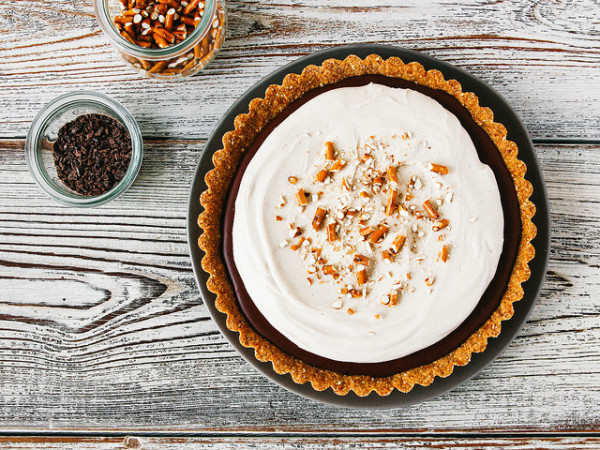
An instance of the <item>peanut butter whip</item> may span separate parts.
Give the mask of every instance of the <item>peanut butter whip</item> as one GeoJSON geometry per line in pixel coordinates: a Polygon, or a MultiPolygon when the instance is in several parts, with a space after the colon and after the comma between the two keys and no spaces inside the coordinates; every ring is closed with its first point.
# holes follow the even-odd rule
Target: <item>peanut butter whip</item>
{"type": "Polygon", "coordinates": [[[460,325],[474,309],[495,274],[503,245],[504,219],[498,187],[491,169],[480,161],[473,142],[456,117],[435,100],[412,90],[372,84],[334,89],[313,98],[294,111],[269,134],[244,171],[235,203],[232,240],[235,265],[250,297],[265,319],[278,331],[302,349],[333,360],[360,363],[382,362],[406,356],[440,341],[460,325]]]}

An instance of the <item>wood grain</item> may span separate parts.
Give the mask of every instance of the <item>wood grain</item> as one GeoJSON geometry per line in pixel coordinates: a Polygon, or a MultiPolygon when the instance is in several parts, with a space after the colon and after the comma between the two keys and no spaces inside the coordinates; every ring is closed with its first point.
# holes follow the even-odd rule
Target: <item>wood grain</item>
{"type": "Polygon", "coordinates": [[[125,65],[96,23],[92,1],[60,0],[49,1],[7,0],[0,2],[0,344],[0,434],[0,449],[81,449],[334,448],[600,448],[600,432],[600,182],[600,9],[597,1],[459,1],[331,0],[229,1],[228,37],[218,58],[193,79],[169,83],[142,78],[125,65]],[[194,170],[209,135],[228,107],[259,79],[298,57],[333,46],[358,43],[387,43],[420,51],[454,64],[480,77],[503,95],[523,120],[535,141],[551,201],[552,244],[547,281],[526,325],[505,353],[474,379],[433,400],[404,409],[365,411],[330,407],[298,397],[273,384],[238,356],[213,323],[195,284],[186,242],[187,198],[194,170]],[[143,168],[130,191],[114,202],[96,209],[74,209],[55,204],[35,186],[27,170],[22,146],[31,121],[42,106],[60,94],[78,89],[101,91],[122,102],[140,122],[146,148],[143,168]]]}
{"type": "Polygon", "coordinates": [[[485,448],[518,450],[535,448],[552,450],[567,449],[596,449],[600,444],[600,439],[589,437],[505,438],[500,437],[492,438],[448,438],[379,437],[347,437],[343,438],[287,437],[269,437],[265,438],[255,437],[237,437],[231,438],[215,437],[191,438],[137,437],[131,436],[123,438],[0,438],[0,448],[13,450],[56,449],[64,450],[75,449],[114,450],[119,449],[168,450],[235,449],[257,449],[264,448],[286,450],[302,449],[315,450],[334,448],[343,450],[358,449],[444,449],[448,448],[459,449],[485,448]]]}
{"type": "Polygon", "coordinates": [[[505,97],[521,117],[535,139],[600,139],[600,20],[597,2],[589,0],[575,2],[477,1],[410,2],[401,4],[393,0],[381,0],[368,6],[365,1],[229,1],[228,38],[218,58],[196,78],[178,83],[158,82],[142,78],[126,66],[101,32],[95,18],[91,1],[58,0],[37,3],[34,9],[27,0],[9,0],[0,2],[0,103],[11,107],[0,109],[0,138],[23,138],[30,123],[41,106],[60,94],[77,89],[95,90],[109,94],[125,104],[138,120],[146,137],[206,138],[226,109],[247,89],[276,68],[301,56],[335,45],[354,43],[386,43],[421,51],[466,69],[487,82],[505,97]]]}
{"type": "MultiPolygon", "coordinates": [[[[598,307],[600,242],[598,199],[600,195],[600,148],[595,145],[538,145],[536,149],[546,176],[552,208],[553,242],[548,278],[528,323],[507,351],[479,376],[437,399],[408,408],[385,411],[344,410],[302,399],[271,383],[244,361],[228,345],[209,316],[196,287],[187,253],[185,224],[188,192],[195,166],[205,143],[201,140],[146,140],[144,167],[130,191],[114,202],[96,209],[74,209],[56,205],[33,184],[23,159],[23,140],[0,140],[0,393],[0,428],[8,432],[40,430],[71,432],[78,430],[139,430],[238,433],[245,432],[398,433],[511,432],[600,432],[600,311],[598,307]]],[[[550,448],[568,448],[569,442],[542,441],[550,448]]]]}

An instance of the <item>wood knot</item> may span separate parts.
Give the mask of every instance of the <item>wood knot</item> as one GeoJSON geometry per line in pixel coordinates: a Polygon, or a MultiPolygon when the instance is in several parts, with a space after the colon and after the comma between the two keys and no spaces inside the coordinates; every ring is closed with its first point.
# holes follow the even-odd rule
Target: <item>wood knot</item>
{"type": "Polygon", "coordinates": [[[125,448],[132,449],[140,449],[144,446],[143,445],[142,441],[138,438],[136,437],[128,436],[124,439],[124,443],[125,448]]]}

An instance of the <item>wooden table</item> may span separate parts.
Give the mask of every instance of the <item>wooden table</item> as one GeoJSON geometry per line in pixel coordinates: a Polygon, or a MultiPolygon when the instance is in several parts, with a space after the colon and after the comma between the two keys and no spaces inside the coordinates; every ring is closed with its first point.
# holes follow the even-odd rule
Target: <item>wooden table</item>
{"type": "Polygon", "coordinates": [[[166,449],[220,447],[320,448],[334,441],[341,448],[384,448],[441,446],[583,448],[600,448],[600,150],[600,7],[597,1],[470,1],[321,0],[229,1],[228,37],[220,55],[200,75],[179,84],[144,79],[125,66],[98,27],[90,0],[1,1],[0,7],[0,392],[0,445],[4,448],[125,448],[166,449]],[[187,198],[194,169],[209,134],[226,109],[257,80],[298,57],[330,46],[357,42],[388,43],[421,51],[472,72],[498,90],[521,116],[531,135],[547,181],[552,217],[552,247],[547,280],[527,324],[508,350],[480,375],[441,397],[404,409],[366,411],[340,409],[300,398],[271,383],[235,353],[209,317],[193,276],[185,237],[187,198]],[[120,100],[138,120],[145,138],[145,161],[136,182],[123,197],[103,207],[88,210],[63,207],[48,199],[33,182],[25,165],[24,139],[33,116],[55,96],[77,89],[97,90],[120,100]]]}

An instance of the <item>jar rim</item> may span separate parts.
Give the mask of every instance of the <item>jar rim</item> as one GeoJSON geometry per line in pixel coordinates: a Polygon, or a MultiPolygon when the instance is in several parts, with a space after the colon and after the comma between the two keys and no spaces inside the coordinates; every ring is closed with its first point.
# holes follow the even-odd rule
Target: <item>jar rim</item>
{"type": "Polygon", "coordinates": [[[74,91],[57,97],[41,109],[33,120],[26,138],[25,153],[28,168],[34,180],[45,193],[58,202],[68,206],[89,207],[99,206],[119,196],[129,188],[137,176],[141,167],[143,158],[143,144],[142,135],[137,123],[129,111],[120,103],[104,94],[91,91],[74,91]],[[132,145],[131,160],[122,178],[110,189],[105,193],[95,196],[85,196],[60,192],[48,177],[42,162],[38,144],[50,121],[60,112],[85,104],[90,105],[98,105],[105,108],[114,114],[125,126],[129,132],[132,145]]]}
{"type": "Polygon", "coordinates": [[[121,51],[131,56],[151,60],[161,60],[176,57],[192,49],[208,33],[217,9],[217,0],[205,0],[205,14],[203,14],[200,22],[189,36],[181,42],[165,48],[144,48],[136,45],[123,38],[117,31],[111,19],[107,6],[109,0],[94,0],[95,13],[100,26],[111,42],[121,51]]]}

